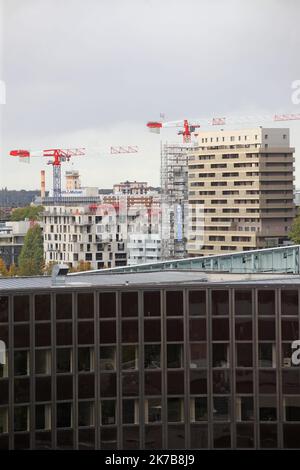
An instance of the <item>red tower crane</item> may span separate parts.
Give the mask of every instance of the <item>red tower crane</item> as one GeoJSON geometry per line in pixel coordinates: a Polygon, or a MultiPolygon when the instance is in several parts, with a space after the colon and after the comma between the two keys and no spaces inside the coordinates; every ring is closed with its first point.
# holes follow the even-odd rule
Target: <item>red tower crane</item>
{"type": "MultiPolygon", "coordinates": [[[[30,157],[50,157],[50,160],[46,163],[53,166],[53,196],[55,201],[58,201],[61,196],[61,166],[62,162],[67,162],[74,156],[83,156],[87,153],[85,148],[76,148],[74,149],[56,149],[40,150],[32,152],[28,150],[14,150],[10,151],[10,155],[19,157],[21,160],[24,159],[30,160],[30,157]]],[[[127,154],[138,153],[138,146],[110,146],[109,149],[109,155],[127,154]]]]}

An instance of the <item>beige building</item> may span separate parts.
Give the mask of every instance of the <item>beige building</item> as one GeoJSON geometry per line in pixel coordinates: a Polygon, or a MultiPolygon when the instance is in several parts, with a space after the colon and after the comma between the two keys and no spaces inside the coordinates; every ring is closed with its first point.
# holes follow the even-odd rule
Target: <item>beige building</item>
{"type": "Polygon", "coordinates": [[[293,175],[294,151],[289,142],[289,129],[283,128],[259,128],[230,131],[222,130],[218,131],[200,132],[198,138],[198,147],[189,155],[188,170],[188,180],[190,215],[187,247],[189,256],[213,254],[246,250],[271,246],[278,246],[286,240],[295,212],[293,197],[293,175]],[[198,208],[203,208],[203,218],[197,216],[198,208]]]}

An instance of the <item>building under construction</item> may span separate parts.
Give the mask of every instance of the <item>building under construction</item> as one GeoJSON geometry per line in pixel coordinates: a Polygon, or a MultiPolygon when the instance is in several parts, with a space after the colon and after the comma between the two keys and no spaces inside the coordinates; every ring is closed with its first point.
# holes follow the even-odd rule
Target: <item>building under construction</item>
{"type": "Polygon", "coordinates": [[[186,242],[184,236],[184,228],[185,210],[187,210],[188,196],[188,150],[192,144],[180,143],[161,143],[161,190],[162,212],[162,259],[177,258],[183,258],[186,254],[186,242]]]}

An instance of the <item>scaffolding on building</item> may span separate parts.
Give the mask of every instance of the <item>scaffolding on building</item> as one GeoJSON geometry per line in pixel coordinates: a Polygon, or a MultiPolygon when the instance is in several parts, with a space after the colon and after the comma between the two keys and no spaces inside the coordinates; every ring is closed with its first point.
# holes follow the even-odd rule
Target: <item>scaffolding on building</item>
{"type": "Polygon", "coordinates": [[[185,212],[188,202],[188,152],[192,144],[182,143],[169,143],[161,143],[161,182],[162,232],[161,256],[163,260],[182,258],[186,256],[186,244],[184,236],[184,226],[185,212]]]}

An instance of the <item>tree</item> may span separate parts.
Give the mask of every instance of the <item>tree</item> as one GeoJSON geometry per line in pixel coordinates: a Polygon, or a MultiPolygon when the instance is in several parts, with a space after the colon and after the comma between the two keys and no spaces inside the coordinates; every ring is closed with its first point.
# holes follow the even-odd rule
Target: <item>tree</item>
{"type": "Polygon", "coordinates": [[[294,218],[291,229],[289,233],[289,238],[296,244],[300,244],[300,213],[298,213],[298,215],[294,218]]]}
{"type": "Polygon", "coordinates": [[[24,244],[22,249],[18,260],[19,268],[19,275],[24,276],[28,276],[39,275],[43,274],[44,264],[43,242],[42,231],[39,225],[35,225],[29,229],[26,235],[24,240],[24,244]]]}
{"type": "Polygon", "coordinates": [[[32,220],[34,221],[41,220],[41,216],[43,211],[44,211],[44,207],[40,205],[38,206],[30,205],[28,206],[14,209],[11,215],[11,221],[22,221],[26,219],[32,220]]]}
{"type": "Polygon", "coordinates": [[[6,265],[2,258],[0,258],[0,275],[3,276],[7,276],[8,273],[6,265]]]}
{"type": "Polygon", "coordinates": [[[10,265],[7,275],[10,277],[14,277],[18,275],[18,268],[14,263],[10,265]]]}

